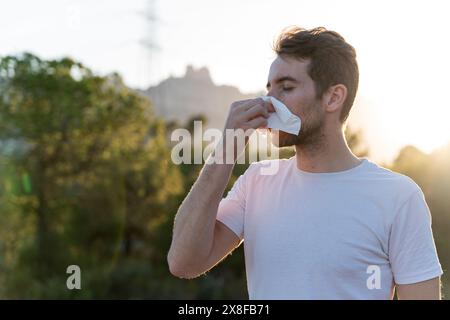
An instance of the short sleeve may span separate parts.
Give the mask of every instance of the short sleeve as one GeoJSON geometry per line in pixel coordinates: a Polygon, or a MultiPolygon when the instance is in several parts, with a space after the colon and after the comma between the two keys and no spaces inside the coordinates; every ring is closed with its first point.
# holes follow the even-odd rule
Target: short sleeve
{"type": "Polygon", "coordinates": [[[242,174],[236,181],[231,189],[228,193],[227,196],[220,201],[218,209],[217,217],[216,219],[225,224],[229,228],[243,241],[244,235],[244,223],[245,203],[246,185],[245,187],[246,179],[245,174],[242,174]]]}
{"type": "Polygon", "coordinates": [[[419,189],[402,205],[396,214],[392,224],[389,240],[389,258],[394,278],[396,284],[411,284],[431,279],[439,276],[443,273],[436,250],[431,227],[431,215],[421,190],[419,189]]]}

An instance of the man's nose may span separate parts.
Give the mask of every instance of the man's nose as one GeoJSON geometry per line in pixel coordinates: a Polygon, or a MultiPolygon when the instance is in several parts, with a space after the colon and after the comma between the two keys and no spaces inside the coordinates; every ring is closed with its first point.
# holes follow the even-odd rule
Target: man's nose
{"type": "Polygon", "coordinates": [[[275,90],[272,89],[268,91],[266,95],[269,96],[271,96],[277,99],[278,100],[280,100],[278,95],[276,94],[275,90]]]}
{"type": "Polygon", "coordinates": [[[280,101],[284,103],[283,98],[278,94],[277,94],[275,90],[269,90],[266,95],[269,96],[273,97],[280,101]]]}

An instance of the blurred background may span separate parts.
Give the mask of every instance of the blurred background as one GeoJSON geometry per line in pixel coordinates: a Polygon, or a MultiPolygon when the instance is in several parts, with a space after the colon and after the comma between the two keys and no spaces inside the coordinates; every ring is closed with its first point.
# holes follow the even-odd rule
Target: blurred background
{"type": "MultiPolygon", "coordinates": [[[[275,56],[271,49],[272,43],[283,28],[294,25],[310,28],[322,26],[338,32],[356,48],[360,70],[360,85],[346,133],[350,145],[355,153],[414,179],[423,190],[432,215],[434,235],[444,275],[442,279],[444,298],[450,297],[450,280],[447,274],[450,263],[450,104],[447,96],[450,70],[449,5],[446,1],[360,1],[340,0],[296,1],[116,0],[40,0],[3,0],[0,34],[0,298],[99,298],[104,299],[247,298],[242,247],[206,275],[191,281],[175,279],[168,271],[166,256],[170,243],[173,219],[179,205],[195,180],[202,165],[175,165],[171,160],[171,132],[177,127],[193,131],[193,120],[203,120],[209,127],[222,128],[231,102],[264,94],[270,64],[275,56]],[[82,290],[67,290],[66,267],[79,264],[82,274],[82,290]]],[[[229,187],[248,165],[236,165],[229,187]]],[[[281,157],[293,156],[293,149],[282,149],[281,157]]]]}

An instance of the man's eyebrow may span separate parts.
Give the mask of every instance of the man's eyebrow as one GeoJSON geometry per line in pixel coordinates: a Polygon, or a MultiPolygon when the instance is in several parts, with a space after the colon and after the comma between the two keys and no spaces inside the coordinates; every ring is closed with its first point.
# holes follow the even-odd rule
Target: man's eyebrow
{"type": "MultiPolygon", "coordinates": [[[[274,80],[275,83],[279,83],[285,81],[290,81],[296,83],[300,82],[296,79],[292,77],[288,76],[284,76],[274,80]]],[[[270,85],[271,87],[269,80],[266,85],[266,88],[270,88],[270,85]]]]}

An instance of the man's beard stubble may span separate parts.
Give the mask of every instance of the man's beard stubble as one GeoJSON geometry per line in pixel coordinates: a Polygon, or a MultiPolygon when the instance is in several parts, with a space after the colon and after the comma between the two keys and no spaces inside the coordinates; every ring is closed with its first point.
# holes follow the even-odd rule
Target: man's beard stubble
{"type": "Polygon", "coordinates": [[[310,106],[313,107],[309,109],[311,117],[303,119],[301,128],[299,134],[295,135],[281,131],[278,131],[278,144],[274,143],[279,147],[283,147],[296,146],[303,148],[314,149],[320,148],[323,143],[324,137],[324,120],[323,115],[313,109],[319,106],[310,106]]]}

